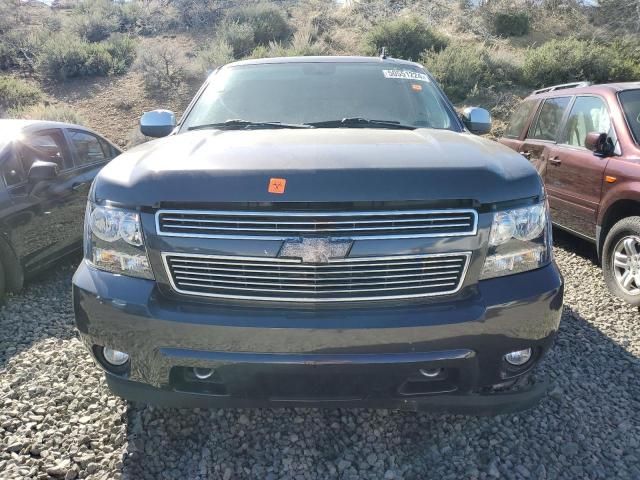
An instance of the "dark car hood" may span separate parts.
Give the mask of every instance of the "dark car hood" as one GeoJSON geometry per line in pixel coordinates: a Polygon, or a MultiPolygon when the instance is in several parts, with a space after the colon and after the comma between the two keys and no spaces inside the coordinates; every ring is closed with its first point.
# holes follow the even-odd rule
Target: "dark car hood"
{"type": "Polygon", "coordinates": [[[107,200],[123,205],[156,207],[172,203],[260,202],[327,202],[439,200],[460,199],[489,203],[535,196],[541,193],[541,182],[534,168],[521,156],[498,143],[465,133],[430,129],[396,130],[351,128],[347,129],[283,129],[228,131],[200,130],[149,142],[120,155],[101,171],[94,184],[94,196],[98,201],[107,200]],[[271,177],[287,179],[285,194],[268,193],[268,184],[271,177]]]}

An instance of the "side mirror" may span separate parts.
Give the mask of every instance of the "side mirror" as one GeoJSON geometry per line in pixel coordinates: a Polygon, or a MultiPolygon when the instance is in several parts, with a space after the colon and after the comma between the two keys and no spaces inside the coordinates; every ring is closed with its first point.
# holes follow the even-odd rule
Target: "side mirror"
{"type": "Polygon", "coordinates": [[[41,181],[50,180],[58,176],[59,171],[59,167],[56,163],[52,162],[41,161],[37,160],[38,161],[34,161],[29,170],[28,174],[28,178],[29,182],[33,183],[37,183],[41,181]]]}
{"type": "Polygon", "coordinates": [[[168,135],[172,132],[176,125],[176,118],[174,112],[167,110],[153,110],[143,114],[140,120],[140,129],[142,134],[151,137],[163,137],[168,135]]]}
{"type": "Polygon", "coordinates": [[[615,147],[611,138],[605,133],[592,132],[588,132],[585,138],[585,147],[596,155],[601,156],[608,156],[613,154],[615,147]]]}
{"type": "Polygon", "coordinates": [[[465,125],[472,133],[480,135],[490,133],[492,121],[490,113],[486,110],[482,108],[472,107],[466,107],[462,114],[462,119],[465,125]]]}

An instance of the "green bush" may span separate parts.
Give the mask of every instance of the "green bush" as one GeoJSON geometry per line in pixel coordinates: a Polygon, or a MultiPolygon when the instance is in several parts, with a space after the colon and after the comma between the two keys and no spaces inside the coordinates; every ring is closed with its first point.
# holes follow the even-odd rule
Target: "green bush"
{"type": "Polygon", "coordinates": [[[136,44],[133,39],[125,35],[113,35],[109,41],[104,43],[104,48],[111,58],[111,74],[119,75],[125,73],[135,60],[136,52],[136,44]]]}
{"type": "Polygon", "coordinates": [[[240,58],[249,54],[256,47],[254,32],[251,26],[247,24],[243,24],[236,22],[229,22],[224,24],[219,33],[219,37],[220,41],[230,46],[233,52],[234,58],[240,58]]]}
{"type": "Polygon", "coordinates": [[[640,80],[640,39],[636,36],[629,36],[617,39],[607,46],[609,50],[613,55],[614,61],[610,73],[610,78],[614,80],[625,80],[636,81],[640,80]]]}
{"type": "Polygon", "coordinates": [[[85,76],[104,76],[112,74],[121,74],[130,66],[134,58],[135,46],[131,40],[123,36],[116,36],[111,41],[96,43],[90,43],[71,35],[64,34],[52,36],[44,45],[38,57],[37,68],[40,74],[46,77],[61,80],[69,78],[85,76]]]}
{"type": "Polygon", "coordinates": [[[527,12],[500,12],[493,15],[493,29],[495,34],[499,36],[523,36],[530,32],[530,18],[527,12]]]}
{"type": "Polygon", "coordinates": [[[616,49],[610,46],[589,41],[572,38],[561,40],[552,40],[537,48],[528,50],[526,54],[523,69],[524,82],[533,87],[540,87],[568,82],[586,80],[594,82],[637,80],[639,71],[638,62],[626,54],[624,49],[620,46],[616,49]]]}
{"type": "Polygon", "coordinates": [[[429,29],[418,17],[408,17],[382,23],[374,27],[372,31],[366,36],[366,49],[370,55],[377,55],[382,47],[386,47],[389,55],[398,58],[417,60],[425,50],[432,50],[439,51],[446,47],[447,43],[445,38],[429,29]]]}
{"type": "Polygon", "coordinates": [[[86,123],[80,114],[77,113],[77,110],[70,107],[38,104],[28,107],[11,109],[8,113],[11,118],[17,118],[35,120],[57,121],[82,125],[86,123]]]}
{"type": "Polygon", "coordinates": [[[282,10],[277,6],[266,3],[260,3],[236,8],[230,11],[227,18],[230,22],[242,25],[249,25],[253,31],[254,41],[256,45],[266,45],[270,42],[282,42],[288,40],[293,31],[282,10]]]}
{"type": "Polygon", "coordinates": [[[482,44],[475,44],[456,42],[448,46],[440,52],[427,51],[423,57],[423,63],[440,84],[449,98],[456,103],[468,97],[476,87],[505,86],[517,80],[519,73],[516,67],[494,57],[491,49],[482,44]]]}
{"type": "Polygon", "coordinates": [[[77,5],[73,11],[72,17],[69,21],[72,30],[81,37],[90,42],[98,42],[107,39],[114,31],[118,30],[119,26],[117,11],[117,6],[112,2],[108,0],[85,0],[77,5]]]}
{"type": "Polygon", "coordinates": [[[14,108],[18,108],[32,105],[38,103],[42,98],[42,92],[35,86],[22,80],[8,76],[0,76],[0,110],[6,110],[14,108]]]}
{"type": "Polygon", "coordinates": [[[200,70],[205,73],[209,72],[221,66],[231,62],[234,60],[234,53],[232,47],[224,41],[216,40],[210,45],[198,53],[198,61],[200,65],[200,70]]]}
{"type": "Polygon", "coordinates": [[[106,16],[101,12],[92,12],[85,15],[77,15],[70,21],[72,29],[80,36],[90,42],[98,42],[109,38],[112,32],[116,31],[119,26],[116,18],[112,16],[106,16]]]}
{"type": "Polygon", "coordinates": [[[312,26],[307,26],[307,28],[303,28],[295,32],[290,44],[285,44],[281,42],[270,42],[269,46],[260,45],[252,52],[251,57],[255,58],[280,57],[303,56],[315,56],[327,54],[327,48],[325,44],[320,42],[314,41],[315,36],[315,31],[312,26]]]}
{"type": "Polygon", "coordinates": [[[0,32],[0,70],[20,69],[28,71],[32,71],[38,54],[49,35],[44,29],[32,28],[29,32],[25,32],[18,30],[11,30],[3,34],[0,32]]]}
{"type": "Polygon", "coordinates": [[[53,12],[49,15],[48,15],[43,19],[42,24],[45,29],[50,32],[58,32],[62,30],[63,25],[62,16],[55,12],[53,12]]]}

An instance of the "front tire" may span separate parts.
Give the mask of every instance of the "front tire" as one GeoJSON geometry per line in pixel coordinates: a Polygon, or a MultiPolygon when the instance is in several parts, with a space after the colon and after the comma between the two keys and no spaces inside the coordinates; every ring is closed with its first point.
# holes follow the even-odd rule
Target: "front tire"
{"type": "Polygon", "coordinates": [[[640,217],[635,216],[622,219],[613,226],[606,237],[603,248],[602,266],[605,281],[611,293],[634,306],[640,306],[640,217]]]}

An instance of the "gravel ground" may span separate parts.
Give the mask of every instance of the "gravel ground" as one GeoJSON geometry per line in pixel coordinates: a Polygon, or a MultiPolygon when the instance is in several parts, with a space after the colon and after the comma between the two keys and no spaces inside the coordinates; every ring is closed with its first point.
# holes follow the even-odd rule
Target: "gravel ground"
{"type": "Polygon", "coordinates": [[[589,246],[557,233],[556,256],[567,282],[564,314],[557,343],[542,367],[556,383],[551,393],[537,408],[520,414],[484,418],[385,411],[290,409],[268,410],[169,410],[129,404],[108,394],[102,377],[75,336],[69,293],[73,262],[63,265],[12,298],[0,312],[0,478],[187,479],[410,479],[513,478],[640,479],[640,313],[608,295],[589,246]]]}

